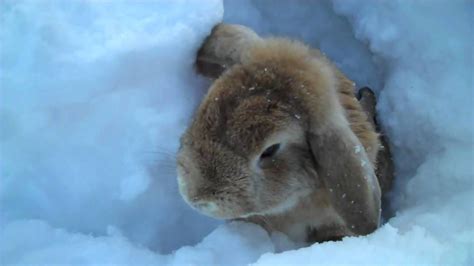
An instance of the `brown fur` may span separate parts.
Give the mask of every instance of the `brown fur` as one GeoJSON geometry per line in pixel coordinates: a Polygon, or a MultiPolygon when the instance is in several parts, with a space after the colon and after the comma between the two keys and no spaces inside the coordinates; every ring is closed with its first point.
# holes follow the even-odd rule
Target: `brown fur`
{"type": "Polygon", "coordinates": [[[260,224],[270,231],[281,231],[297,241],[321,241],[345,236],[371,233],[378,226],[380,214],[380,188],[374,173],[374,167],[379,146],[378,136],[354,95],[353,84],[324,57],[317,51],[309,49],[301,43],[282,39],[261,39],[247,28],[220,25],[207,40],[200,52],[200,57],[213,56],[212,62],[226,61],[225,72],[214,83],[198,109],[193,121],[181,139],[182,146],[178,156],[180,190],[183,197],[191,206],[210,216],[227,219],[246,219],[260,224]],[[270,158],[259,158],[265,149],[275,143],[282,143],[280,150],[270,158]],[[231,44],[237,44],[238,48],[234,48],[231,44]]]}

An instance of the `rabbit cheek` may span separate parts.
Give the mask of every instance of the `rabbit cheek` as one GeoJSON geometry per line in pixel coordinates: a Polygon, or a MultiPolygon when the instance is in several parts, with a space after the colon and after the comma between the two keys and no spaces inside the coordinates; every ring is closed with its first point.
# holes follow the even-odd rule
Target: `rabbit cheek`
{"type": "Polygon", "coordinates": [[[262,206],[266,206],[266,209],[262,209],[260,213],[267,214],[276,214],[283,213],[291,209],[298,204],[301,199],[309,195],[315,186],[314,177],[303,168],[297,168],[286,165],[284,167],[280,167],[275,171],[268,171],[265,176],[265,183],[262,187],[268,188],[261,196],[261,200],[262,206]]]}
{"type": "Polygon", "coordinates": [[[183,198],[187,201],[189,201],[188,198],[187,188],[187,184],[184,180],[184,179],[181,174],[178,174],[178,185],[179,191],[183,198]]]}
{"type": "Polygon", "coordinates": [[[180,166],[178,166],[177,170],[178,174],[177,179],[179,191],[183,199],[189,204],[191,204],[191,201],[189,195],[189,188],[186,176],[188,175],[188,174],[184,168],[180,166]]]}

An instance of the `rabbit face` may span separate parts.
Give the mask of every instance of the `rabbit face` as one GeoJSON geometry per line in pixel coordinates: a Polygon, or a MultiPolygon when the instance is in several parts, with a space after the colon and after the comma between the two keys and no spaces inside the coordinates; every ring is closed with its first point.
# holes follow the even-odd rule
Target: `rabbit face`
{"type": "Polygon", "coordinates": [[[237,70],[217,81],[199,109],[193,122],[181,139],[181,146],[178,156],[178,181],[181,194],[187,203],[204,214],[218,218],[229,219],[246,217],[257,214],[274,214],[286,211],[294,206],[300,198],[309,194],[317,184],[312,155],[306,140],[305,130],[306,118],[303,111],[298,109],[298,98],[291,97],[282,85],[284,80],[277,80],[283,75],[276,75],[268,68],[264,68],[261,76],[257,70],[255,75],[257,79],[242,83],[242,75],[249,76],[237,70]]]}

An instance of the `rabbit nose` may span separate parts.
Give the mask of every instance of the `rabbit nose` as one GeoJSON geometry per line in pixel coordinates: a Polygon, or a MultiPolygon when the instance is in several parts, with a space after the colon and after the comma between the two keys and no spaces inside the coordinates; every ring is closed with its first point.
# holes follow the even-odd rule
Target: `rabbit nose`
{"type": "Polygon", "coordinates": [[[194,202],[195,207],[202,211],[206,213],[213,213],[217,211],[218,209],[218,208],[217,204],[211,201],[199,201],[195,203],[194,202]]]}

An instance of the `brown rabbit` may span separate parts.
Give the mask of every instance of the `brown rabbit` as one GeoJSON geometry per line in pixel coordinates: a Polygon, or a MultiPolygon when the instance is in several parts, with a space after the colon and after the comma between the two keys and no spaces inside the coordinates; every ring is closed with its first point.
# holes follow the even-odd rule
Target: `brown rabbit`
{"type": "Polygon", "coordinates": [[[217,78],[200,105],[191,124],[181,138],[181,147],[178,154],[178,179],[180,191],[185,201],[200,212],[216,218],[229,219],[243,219],[260,224],[269,231],[283,232],[295,241],[318,242],[353,235],[365,235],[375,230],[380,223],[381,203],[381,189],[375,173],[375,167],[380,146],[378,135],[354,95],[354,85],[321,54],[296,41],[274,38],[263,39],[244,26],[219,24],[200,50],[197,63],[201,73],[217,78]]]}

